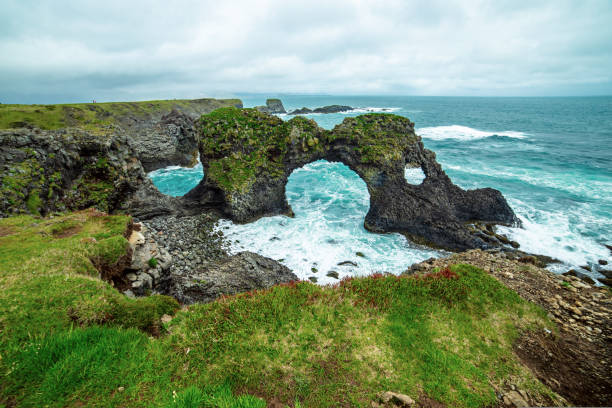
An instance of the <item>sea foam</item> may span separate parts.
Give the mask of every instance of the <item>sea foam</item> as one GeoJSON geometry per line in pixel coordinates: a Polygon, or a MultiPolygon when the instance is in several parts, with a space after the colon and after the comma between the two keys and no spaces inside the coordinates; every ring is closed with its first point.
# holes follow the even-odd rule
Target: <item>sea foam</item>
{"type": "Polygon", "coordinates": [[[449,126],[444,126],[426,127],[417,129],[417,133],[424,138],[435,140],[454,139],[464,141],[476,140],[494,136],[504,136],[512,138],[523,139],[527,137],[527,134],[519,131],[484,131],[461,125],[451,125],[449,126]]]}

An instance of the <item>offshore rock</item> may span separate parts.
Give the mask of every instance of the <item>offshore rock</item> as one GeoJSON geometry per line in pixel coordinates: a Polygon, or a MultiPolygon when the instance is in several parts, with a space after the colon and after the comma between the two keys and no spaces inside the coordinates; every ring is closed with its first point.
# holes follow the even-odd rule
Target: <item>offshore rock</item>
{"type": "Polygon", "coordinates": [[[200,158],[204,167],[205,176],[199,185],[185,196],[185,200],[216,208],[236,222],[248,222],[267,215],[293,214],[285,198],[285,186],[292,171],[311,162],[322,159],[344,163],[365,181],[370,197],[370,208],[363,225],[372,232],[400,232],[417,242],[453,250],[461,250],[502,245],[497,240],[492,241],[471,231],[466,224],[475,221],[494,224],[515,225],[519,221],[500,192],[491,188],[464,190],[453,184],[436,160],[433,152],[425,149],[420,137],[415,134],[414,125],[409,119],[391,114],[369,114],[347,119],[330,131],[322,129],[313,121],[299,116],[285,122],[278,118],[252,109],[222,108],[202,117],[198,125],[200,158]],[[405,166],[420,167],[426,176],[421,185],[409,185],[404,176],[405,166]]]}
{"type": "Polygon", "coordinates": [[[286,111],[280,99],[267,99],[266,102],[266,106],[257,106],[255,109],[259,110],[261,112],[271,114],[282,114],[286,113],[286,111]]]}
{"type": "Polygon", "coordinates": [[[329,105],[312,110],[306,107],[300,108],[293,111],[288,114],[291,115],[301,115],[313,113],[322,113],[327,114],[331,113],[348,112],[354,110],[354,108],[349,106],[341,105],[329,105]]]}

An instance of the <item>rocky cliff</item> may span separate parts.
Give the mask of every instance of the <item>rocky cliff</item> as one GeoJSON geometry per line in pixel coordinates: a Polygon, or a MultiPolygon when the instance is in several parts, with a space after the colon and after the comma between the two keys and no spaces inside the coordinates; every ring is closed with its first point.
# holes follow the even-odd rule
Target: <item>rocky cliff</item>
{"type": "Polygon", "coordinates": [[[266,215],[293,214],[285,198],[285,185],[292,171],[310,162],[321,159],[342,162],[358,174],[366,183],[370,197],[370,209],[365,220],[366,229],[376,232],[401,232],[416,241],[453,250],[463,250],[469,248],[482,248],[500,243],[473,233],[465,224],[475,221],[508,225],[518,223],[517,218],[499,191],[491,189],[464,190],[454,185],[435,160],[435,154],[424,148],[420,138],[414,131],[414,125],[408,118],[387,114],[370,114],[347,119],[330,131],[319,128],[314,121],[297,117],[285,122],[280,119],[252,109],[223,108],[202,117],[198,125],[200,137],[200,156],[206,173],[200,185],[186,195],[186,199],[218,208],[227,216],[238,222],[247,222],[266,215]],[[406,166],[421,167],[426,177],[421,185],[409,185],[404,176],[406,166]]]}
{"type": "Polygon", "coordinates": [[[111,212],[124,210],[136,215],[151,216],[170,212],[176,208],[176,200],[160,193],[146,176],[146,171],[172,164],[179,165],[195,164],[198,142],[193,120],[202,114],[223,106],[243,106],[239,100],[200,99],[191,101],[163,101],[120,103],[57,105],[0,105],[0,217],[18,213],[46,214],[53,211],[75,210],[90,207],[111,212]]]}

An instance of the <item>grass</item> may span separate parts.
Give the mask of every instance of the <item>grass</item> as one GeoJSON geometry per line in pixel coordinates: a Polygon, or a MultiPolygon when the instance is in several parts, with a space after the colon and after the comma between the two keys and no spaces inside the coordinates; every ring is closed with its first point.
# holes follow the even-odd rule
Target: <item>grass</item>
{"type": "Polygon", "coordinates": [[[277,286],[179,310],[173,300],[160,296],[129,299],[101,280],[91,259],[102,259],[105,264],[116,262],[125,252],[123,235],[130,218],[87,211],[46,219],[22,216],[0,220],[0,373],[0,405],[28,407],[48,406],[137,407],[262,407],[273,400],[294,406],[313,407],[340,406],[369,406],[379,392],[389,390],[407,394],[418,400],[422,394],[453,407],[487,406],[496,403],[495,388],[508,381],[533,394],[550,394],[517,360],[512,351],[512,343],[521,330],[552,326],[541,309],[527,302],[482,271],[469,265],[458,265],[424,277],[375,276],[343,280],[336,286],[322,287],[305,282],[277,286]],[[175,315],[170,323],[160,324],[161,314],[175,315]]]}
{"type": "Polygon", "coordinates": [[[177,108],[187,112],[191,110],[200,113],[203,107],[208,111],[225,106],[232,106],[242,103],[237,99],[218,100],[212,99],[198,99],[194,100],[162,100],[135,102],[84,103],[76,104],[34,105],[0,104],[0,129],[19,128],[29,126],[47,130],[53,130],[68,127],[81,127],[88,130],[94,130],[107,126],[117,124],[130,117],[145,118],[155,115],[161,115],[177,108]]]}

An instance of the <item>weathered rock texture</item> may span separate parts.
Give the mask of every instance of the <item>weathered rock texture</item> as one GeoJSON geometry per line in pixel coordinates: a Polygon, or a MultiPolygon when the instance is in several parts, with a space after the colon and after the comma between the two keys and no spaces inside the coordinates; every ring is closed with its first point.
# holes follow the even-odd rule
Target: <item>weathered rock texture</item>
{"type": "Polygon", "coordinates": [[[293,170],[313,161],[321,159],[342,162],[358,174],[366,183],[370,196],[370,208],[365,220],[366,229],[376,232],[401,232],[416,241],[453,250],[488,247],[485,238],[476,236],[465,224],[475,221],[510,225],[517,223],[517,218],[499,191],[489,188],[466,191],[454,185],[435,159],[435,154],[424,148],[420,138],[414,131],[414,125],[408,118],[387,114],[370,114],[347,119],[330,131],[319,128],[314,121],[297,117],[286,122],[253,109],[223,108],[202,117],[199,123],[200,141],[200,155],[205,171],[205,178],[184,198],[205,205],[214,206],[237,222],[247,222],[266,215],[293,214],[285,198],[285,186],[289,176],[293,170]],[[405,182],[404,171],[406,166],[421,167],[426,177],[421,185],[412,185],[405,182]]]}
{"type": "Polygon", "coordinates": [[[258,106],[254,108],[258,110],[259,111],[264,113],[273,114],[281,114],[286,113],[286,111],[280,99],[267,99],[266,101],[266,105],[264,106],[258,106]]]}
{"type": "Polygon", "coordinates": [[[163,101],[123,103],[61,105],[12,105],[0,106],[0,133],[0,217],[18,213],[46,214],[53,211],[75,210],[92,207],[109,212],[122,210],[143,218],[180,211],[180,200],[160,194],[146,175],[146,171],[171,164],[181,165],[194,164],[198,142],[193,120],[202,114],[223,106],[242,106],[239,100],[200,99],[191,101],[163,101]],[[7,117],[20,119],[11,122],[3,121],[7,117]]]}
{"type": "Polygon", "coordinates": [[[290,269],[274,260],[249,252],[241,252],[219,262],[211,263],[208,267],[194,271],[187,275],[171,275],[171,282],[166,293],[172,296],[184,304],[210,302],[223,295],[232,295],[253,290],[269,288],[277,284],[290,282],[298,280],[297,276],[292,273],[290,269]]]}
{"type": "Polygon", "coordinates": [[[322,107],[316,108],[313,110],[309,108],[305,107],[300,108],[290,112],[289,115],[300,115],[314,113],[322,113],[327,114],[331,113],[348,112],[354,110],[352,107],[343,105],[329,105],[322,107]]]}

